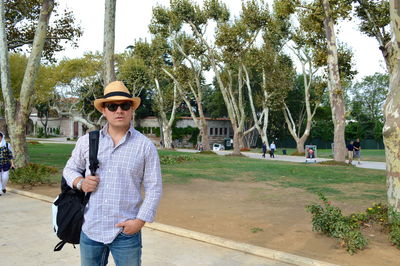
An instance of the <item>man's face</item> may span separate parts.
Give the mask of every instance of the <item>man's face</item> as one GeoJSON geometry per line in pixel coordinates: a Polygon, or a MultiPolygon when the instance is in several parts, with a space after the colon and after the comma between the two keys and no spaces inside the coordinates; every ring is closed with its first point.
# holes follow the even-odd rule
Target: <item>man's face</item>
{"type": "Polygon", "coordinates": [[[114,102],[108,102],[104,104],[103,109],[103,114],[106,118],[109,124],[113,127],[124,128],[130,125],[130,123],[132,119],[133,114],[132,103],[131,101],[116,101],[114,102]]]}

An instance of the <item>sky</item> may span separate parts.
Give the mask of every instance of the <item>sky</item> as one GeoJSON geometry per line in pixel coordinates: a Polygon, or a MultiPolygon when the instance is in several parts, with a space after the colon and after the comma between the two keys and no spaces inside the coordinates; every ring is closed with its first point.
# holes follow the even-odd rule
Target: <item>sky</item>
{"type": "MultiPolygon", "coordinates": [[[[148,31],[152,13],[152,7],[157,5],[169,6],[169,0],[117,0],[116,19],[115,53],[123,52],[126,47],[134,43],[135,39],[144,38],[150,39],[150,34],[148,31]]],[[[103,47],[104,2],[104,0],[59,0],[60,7],[67,7],[74,12],[78,24],[80,24],[84,32],[78,43],[79,48],[75,49],[68,47],[65,51],[58,54],[58,58],[66,57],[71,58],[81,57],[85,52],[92,51],[102,51],[103,47]]],[[[371,75],[377,72],[385,73],[384,61],[376,40],[366,36],[357,30],[357,24],[353,22],[341,23],[338,36],[338,40],[346,44],[353,50],[355,67],[359,73],[356,77],[356,80],[360,80],[363,76],[371,75]]],[[[233,15],[238,15],[241,7],[241,0],[223,0],[231,11],[233,15]]],[[[196,0],[196,2],[203,2],[196,0]]]]}

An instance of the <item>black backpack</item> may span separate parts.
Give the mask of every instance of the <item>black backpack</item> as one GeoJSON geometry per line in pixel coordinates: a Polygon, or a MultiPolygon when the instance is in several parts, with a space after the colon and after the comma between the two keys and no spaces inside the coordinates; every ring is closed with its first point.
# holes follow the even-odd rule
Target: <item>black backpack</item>
{"type": "MultiPolygon", "coordinates": [[[[54,202],[52,207],[53,211],[53,230],[61,241],[55,246],[54,251],[60,251],[67,242],[74,245],[79,243],[80,239],[80,235],[84,217],[84,213],[85,207],[89,200],[91,192],[87,193],[77,189],[69,187],[69,186],[63,176],[61,182],[61,192],[54,202]]],[[[95,175],[99,163],[97,157],[99,141],[99,130],[89,132],[89,167],[91,175],[95,175]]],[[[86,173],[82,173],[83,178],[86,173]]]]}

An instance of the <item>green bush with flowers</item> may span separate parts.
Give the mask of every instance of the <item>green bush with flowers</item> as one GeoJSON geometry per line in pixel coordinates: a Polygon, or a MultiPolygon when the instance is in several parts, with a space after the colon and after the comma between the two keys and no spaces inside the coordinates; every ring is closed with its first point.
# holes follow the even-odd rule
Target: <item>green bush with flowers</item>
{"type": "Polygon", "coordinates": [[[363,249],[368,245],[368,241],[362,233],[362,228],[375,224],[382,226],[382,232],[389,232],[389,240],[398,248],[400,248],[400,213],[395,211],[394,209],[380,203],[367,208],[365,212],[351,214],[347,216],[344,216],[339,208],[332,205],[330,201],[321,193],[317,193],[323,204],[312,204],[305,207],[312,215],[312,221],[313,231],[316,231],[337,239],[340,246],[344,247],[351,255],[363,249]]]}

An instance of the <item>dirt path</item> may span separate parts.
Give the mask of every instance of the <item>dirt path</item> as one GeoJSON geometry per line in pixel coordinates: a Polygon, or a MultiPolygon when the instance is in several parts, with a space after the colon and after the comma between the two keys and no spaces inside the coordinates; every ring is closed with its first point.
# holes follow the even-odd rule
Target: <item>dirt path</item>
{"type": "MultiPolygon", "coordinates": [[[[400,257],[400,251],[391,245],[384,234],[373,228],[365,232],[370,242],[367,249],[351,256],[343,249],[338,247],[335,240],[312,232],[310,215],[306,212],[304,206],[317,199],[312,195],[300,189],[279,187],[260,183],[244,182],[219,182],[199,179],[187,184],[165,184],[164,193],[157,216],[157,222],[167,224],[243,242],[329,262],[345,265],[399,265],[400,257]]],[[[59,186],[44,186],[32,188],[31,192],[38,193],[54,197],[59,193],[59,186]]],[[[341,206],[345,212],[362,211],[367,207],[355,202],[351,209],[345,206],[341,206]]]]}

